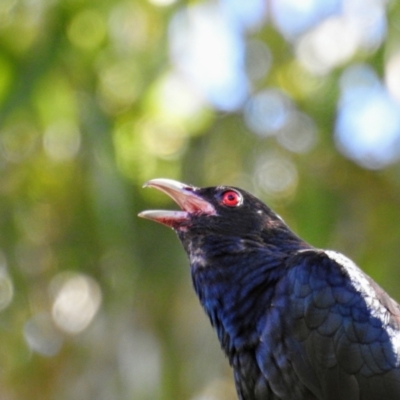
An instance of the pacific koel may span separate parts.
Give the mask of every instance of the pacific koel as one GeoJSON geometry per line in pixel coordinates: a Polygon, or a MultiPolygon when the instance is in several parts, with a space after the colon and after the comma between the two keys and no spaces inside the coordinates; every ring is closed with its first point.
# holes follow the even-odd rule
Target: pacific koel
{"type": "Polygon", "coordinates": [[[261,201],[249,193],[238,188],[224,186],[199,188],[168,179],[153,179],[145,185],[165,192],[181,207],[180,211],[143,211],[140,216],[163,224],[175,230],[189,258],[194,288],[217,334],[222,347],[233,369],[239,400],[400,400],[400,306],[376,283],[349,259],[340,253],[315,248],[301,239],[290,230],[283,220],[261,201]]]}

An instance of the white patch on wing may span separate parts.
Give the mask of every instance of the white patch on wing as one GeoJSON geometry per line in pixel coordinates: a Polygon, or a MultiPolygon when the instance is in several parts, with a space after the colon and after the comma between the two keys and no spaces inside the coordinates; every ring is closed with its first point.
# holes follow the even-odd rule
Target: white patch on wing
{"type": "Polygon", "coordinates": [[[399,352],[400,346],[400,332],[390,326],[388,326],[387,329],[388,335],[390,336],[392,345],[394,349],[394,351],[397,357],[396,358],[396,366],[399,366],[400,364],[400,350],[399,352]]]}
{"type": "Polygon", "coordinates": [[[365,275],[357,266],[354,262],[342,254],[331,250],[326,250],[325,252],[328,256],[330,258],[339,264],[343,266],[348,273],[352,283],[356,290],[363,293],[367,296],[372,298],[366,301],[372,301],[376,299],[375,292],[374,288],[370,284],[365,275]]]}
{"type": "Polygon", "coordinates": [[[352,284],[357,291],[363,294],[365,301],[371,312],[372,316],[380,320],[388,333],[394,353],[397,357],[395,365],[400,366],[400,332],[388,324],[390,317],[388,310],[381,304],[376,295],[376,293],[370,282],[365,275],[354,262],[342,254],[331,250],[326,250],[325,254],[330,258],[345,268],[350,278],[352,284]]]}

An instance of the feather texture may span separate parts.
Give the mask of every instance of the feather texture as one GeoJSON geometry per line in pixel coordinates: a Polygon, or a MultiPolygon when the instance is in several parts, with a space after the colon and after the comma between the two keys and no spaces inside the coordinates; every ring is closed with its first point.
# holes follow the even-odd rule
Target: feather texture
{"type": "Polygon", "coordinates": [[[350,260],[340,253],[316,249],[297,237],[273,211],[252,195],[237,188],[218,187],[201,189],[171,181],[155,180],[148,184],[162,190],[177,200],[185,212],[146,212],[143,216],[171,226],[177,233],[189,257],[194,288],[215,330],[232,367],[239,400],[400,400],[400,307],[388,294],[350,260]]]}

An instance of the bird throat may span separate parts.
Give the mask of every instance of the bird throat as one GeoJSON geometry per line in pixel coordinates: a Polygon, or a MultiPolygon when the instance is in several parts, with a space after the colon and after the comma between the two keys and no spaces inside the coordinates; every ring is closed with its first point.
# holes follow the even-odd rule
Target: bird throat
{"type": "Polygon", "coordinates": [[[218,335],[222,347],[230,360],[237,352],[255,345],[260,338],[255,325],[260,317],[258,304],[269,304],[273,295],[273,289],[276,283],[278,270],[276,261],[268,263],[268,258],[263,254],[257,255],[258,251],[263,252],[261,248],[256,245],[252,248],[241,240],[229,240],[225,237],[222,242],[220,237],[213,237],[209,235],[201,237],[181,238],[188,255],[190,262],[193,285],[201,303],[218,335]],[[253,258],[253,262],[249,264],[249,257],[253,258]]]}

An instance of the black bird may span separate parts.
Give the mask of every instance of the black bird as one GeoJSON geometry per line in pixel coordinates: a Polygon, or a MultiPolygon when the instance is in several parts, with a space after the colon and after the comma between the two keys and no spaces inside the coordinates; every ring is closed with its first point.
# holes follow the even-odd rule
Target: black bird
{"type": "Polygon", "coordinates": [[[295,235],[278,215],[254,196],[241,189],[226,186],[198,188],[167,179],[154,179],[145,184],[166,193],[178,203],[182,211],[145,211],[139,216],[167,225],[176,231],[189,257],[194,288],[217,333],[221,344],[233,369],[238,396],[241,400],[400,400],[400,306],[377,284],[344,255],[333,251],[316,249],[295,235]]]}

